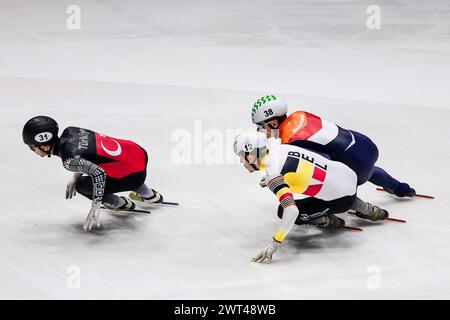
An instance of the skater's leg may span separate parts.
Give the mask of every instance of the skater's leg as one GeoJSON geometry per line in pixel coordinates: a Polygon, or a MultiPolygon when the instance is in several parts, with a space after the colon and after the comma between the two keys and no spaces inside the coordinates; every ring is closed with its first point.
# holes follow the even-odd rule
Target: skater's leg
{"type": "MultiPolygon", "coordinates": [[[[102,202],[108,209],[115,210],[133,210],[135,206],[133,202],[129,200],[124,197],[120,197],[112,193],[105,193],[102,198],[102,202]]],[[[93,189],[91,176],[84,176],[79,178],[77,182],[76,187],[76,191],[92,201],[92,189],[93,189]]],[[[119,187],[121,183],[120,179],[110,179],[107,176],[106,192],[110,192],[119,191],[119,187]]]]}
{"type": "MultiPolygon", "coordinates": [[[[339,228],[344,226],[345,222],[341,219],[335,216],[335,214],[345,212],[350,209],[356,196],[347,196],[331,201],[326,201],[312,197],[295,201],[296,205],[299,210],[300,214],[295,223],[296,225],[307,224],[311,224],[326,228],[339,228]]],[[[283,215],[283,207],[280,204],[277,214],[281,219],[283,215]]]]}
{"type": "Polygon", "coordinates": [[[415,195],[415,191],[406,183],[400,182],[388,174],[386,171],[379,167],[375,167],[371,177],[370,177],[369,181],[374,184],[381,187],[391,194],[395,194],[399,197],[403,197],[407,196],[411,197],[415,195]]]}
{"type": "Polygon", "coordinates": [[[80,194],[91,200],[92,200],[92,188],[93,190],[92,182],[92,178],[88,176],[82,176],[77,180],[76,187],[76,191],[80,194]]]}
{"type": "Polygon", "coordinates": [[[358,180],[358,185],[361,185],[368,181],[372,175],[374,168],[376,162],[378,158],[379,152],[377,147],[370,138],[358,132],[353,131],[349,131],[354,136],[355,142],[348,150],[343,153],[343,157],[342,162],[350,167],[357,174],[358,180]]]}
{"type": "Polygon", "coordinates": [[[372,183],[378,186],[380,186],[387,190],[396,190],[399,185],[400,182],[389,175],[386,171],[381,168],[376,166],[374,169],[373,173],[369,180],[372,183]]]}

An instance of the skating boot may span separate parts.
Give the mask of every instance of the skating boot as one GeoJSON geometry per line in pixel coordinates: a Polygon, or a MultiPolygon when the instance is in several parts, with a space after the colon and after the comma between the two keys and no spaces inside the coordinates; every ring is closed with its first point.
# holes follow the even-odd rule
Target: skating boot
{"type": "Polygon", "coordinates": [[[163,196],[153,189],[152,190],[154,194],[152,197],[148,198],[143,197],[143,196],[136,192],[130,192],[129,197],[131,200],[147,203],[161,203],[163,200],[163,196]]]}
{"type": "Polygon", "coordinates": [[[394,190],[384,188],[385,191],[391,194],[393,194],[399,197],[413,197],[417,194],[416,193],[415,189],[411,188],[407,183],[400,183],[396,189],[394,190]]]}
{"type": "Polygon", "coordinates": [[[325,217],[323,217],[326,221],[323,223],[316,225],[319,227],[326,229],[336,229],[343,228],[345,225],[345,221],[342,219],[333,214],[330,215],[325,217]]]}
{"type": "Polygon", "coordinates": [[[367,219],[373,221],[377,221],[384,220],[389,217],[388,216],[388,211],[381,208],[377,206],[374,206],[368,203],[367,203],[363,212],[356,212],[356,216],[360,218],[367,219]]]}
{"type": "Polygon", "coordinates": [[[116,208],[107,203],[103,203],[103,204],[107,209],[115,211],[133,211],[135,208],[136,207],[134,202],[127,198],[123,196],[119,196],[125,201],[125,204],[120,207],[116,208]]]}

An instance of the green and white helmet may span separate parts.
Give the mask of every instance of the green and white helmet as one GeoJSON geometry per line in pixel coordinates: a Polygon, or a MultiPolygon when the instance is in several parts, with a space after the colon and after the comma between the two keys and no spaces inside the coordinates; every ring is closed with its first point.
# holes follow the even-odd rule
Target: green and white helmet
{"type": "Polygon", "coordinates": [[[273,118],[281,116],[286,115],[288,110],[287,105],[285,102],[274,95],[268,95],[260,98],[253,105],[251,113],[252,121],[255,124],[259,124],[266,121],[270,120],[273,118]]]}

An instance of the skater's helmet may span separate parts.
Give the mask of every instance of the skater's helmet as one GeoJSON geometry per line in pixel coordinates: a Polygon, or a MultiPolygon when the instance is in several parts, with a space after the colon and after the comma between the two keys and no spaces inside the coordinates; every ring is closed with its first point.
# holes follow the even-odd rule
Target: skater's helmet
{"type": "Polygon", "coordinates": [[[24,143],[30,146],[41,146],[47,144],[52,145],[58,138],[58,130],[59,130],[57,122],[53,119],[47,116],[36,116],[26,122],[24,126],[22,134],[24,143]]]}
{"type": "Polygon", "coordinates": [[[283,116],[287,114],[288,107],[285,102],[274,95],[265,95],[267,96],[260,97],[254,104],[251,111],[252,122],[255,124],[260,124],[268,121],[274,118],[283,116]]]}
{"type": "Polygon", "coordinates": [[[234,153],[240,157],[244,157],[250,154],[254,154],[257,158],[261,158],[267,154],[267,142],[268,144],[267,138],[265,134],[254,130],[248,130],[250,131],[245,131],[236,136],[234,143],[234,153]]]}

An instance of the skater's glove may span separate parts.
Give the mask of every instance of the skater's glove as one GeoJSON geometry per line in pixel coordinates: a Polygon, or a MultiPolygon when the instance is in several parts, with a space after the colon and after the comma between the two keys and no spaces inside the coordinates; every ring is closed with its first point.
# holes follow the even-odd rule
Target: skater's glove
{"type": "Polygon", "coordinates": [[[99,218],[100,214],[100,210],[101,202],[93,199],[91,208],[89,213],[83,225],[83,230],[86,231],[90,231],[94,225],[96,225],[98,229],[100,226],[100,222],[99,218]]]}
{"type": "Polygon", "coordinates": [[[269,179],[270,181],[269,176],[264,176],[259,183],[262,188],[267,187],[267,186],[269,179]]]}
{"type": "Polygon", "coordinates": [[[71,178],[67,184],[66,189],[66,193],[65,195],[66,199],[70,199],[74,196],[76,195],[76,184],[78,180],[82,175],[81,173],[75,173],[71,178]]]}
{"type": "Polygon", "coordinates": [[[272,256],[276,251],[277,250],[280,243],[274,240],[273,241],[273,242],[264,248],[257,256],[252,259],[252,262],[261,263],[265,261],[266,259],[269,261],[266,261],[270,264],[272,260],[272,256]]]}

